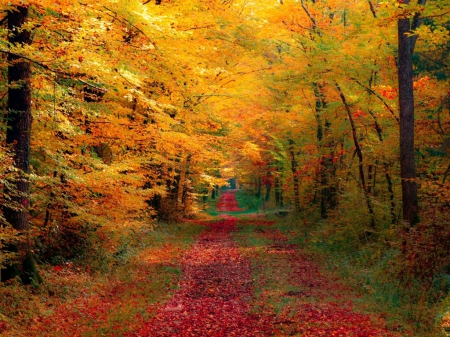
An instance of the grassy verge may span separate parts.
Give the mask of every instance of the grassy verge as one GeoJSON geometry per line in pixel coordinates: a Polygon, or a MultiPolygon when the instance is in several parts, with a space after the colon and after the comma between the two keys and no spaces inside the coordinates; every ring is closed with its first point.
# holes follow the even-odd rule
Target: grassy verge
{"type": "Polygon", "coordinates": [[[354,299],[354,305],[357,310],[368,312],[383,316],[389,328],[400,332],[404,331],[405,336],[428,337],[448,336],[442,324],[443,316],[450,311],[449,301],[442,300],[449,288],[449,282],[441,276],[436,275],[426,284],[403,274],[405,268],[399,264],[401,251],[399,247],[389,244],[394,240],[392,232],[389,228],[380,232],[379,237],[368,242],[362,242],[357,235],[357,228],[353,228],[351,224],[341,226],[337,220],[334,224],[313,219],[309,221],[299,217],[289,217],[277,226],[288,238],[290,242],[304,246],[324,268],[326,272],[337,275],[351,288],[358,293],[358,297],[354,299]]]}
{"type": "Polygon", "coordinates": [[[157,304],[169,298],[174,289],[181,274],[180,265],[180,257],[189,247],[204,227],[197,224],[186,223],[173,225],[160,225],[151,230],[144,230],[135,233],[134,241],[122,247],[120,254],[116,254],[111,264],[100,273],[96,270],[88,270],[69,263],[57,267],[41,266],[41,271],[46,281],[43,287],[37,290],[14,284],[0,287],[0,336],[97,336],[101,335],[114,336],[122,336],[135,329],[153,315],[157,304]]]}
{"type": "Polygon", "coordinates": [[[280,336],[291,335],[299,336],[308,335],[317,335],[346,328],[349,333],[364,326],[370,335],[370,329],[376,331],[386,329],[386,336],[408,336],[408,327],[398,317],[393,317],[386,323],[387,314],[385,309],[373,305],[364,290],[352,282],[342,283],[342,274],[335,268],[337,260],[323,254],[313,253],[303,247],[312,239],[305,235],[305,226],[294,226],[287,221],[278,220],[272,225],[265,220],[240,221],[234,240],[242,247],[242,251],[252,262],[254,297],[253,308],[259,314],[263,313],[275,317],[276,327],[280,336]],[[318,312],[322,313],[317,321],[314,317],[318,312]],[[302,313],[306,313],[312,317],[302,317],[302,313]]]}

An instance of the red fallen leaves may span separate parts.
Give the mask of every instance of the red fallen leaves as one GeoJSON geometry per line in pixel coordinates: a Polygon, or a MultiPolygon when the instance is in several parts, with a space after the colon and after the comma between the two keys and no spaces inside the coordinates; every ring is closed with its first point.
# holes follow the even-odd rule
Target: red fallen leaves
{"type": "Polygon", "coordinates": [[[184,276],[179,290],[171,300],[158,313],[155,318],[150,321],[139,331],[131,336],[177,336],[181,337],[196,336],[213,336],[217,337],[246,336],[269,336],[273,334],[273,326],[267,317],[250,314],[250,308],[246,301],[252,296],[250,262],[242,257],[233,242],[229,233],[235,228],[236,219],[228,218],[210,225],[210,229],[203,233],[192,249],[184,258],[183,269],[184,276]]]}
{"type": "Polygon", "coordinates": [[[242,210],[238,205],[237,201],[235,197],[235,190],[224,191],[217,205],[218,212],[219,211],[224,211],[237,212],[242,210]]]}
{"type": "Polygon", "coordinates": [[[396,336],[392,333],[381,327],[374,324],[368,315],[352,312],[351,306],[346,306],[339,303],[323,303],[318,305],[304,304],[294,317],[299,324],[296,330],[304,336],[338,336],[379,337],[396,336]]]}
{"type": "MultiPolygon", "coordinates": [[[[287,238],[278,230],[263,231],[268,238],[277,244],[269,246],[265,253],[270,263],[277,264],[284,260],[288,263],[280,264],[279,272],[290,276],[293,285],[302,291],[289,291],[283,296],[296,297],[296,301],[276,315],[270,310],[263,310],[261,314],[250,313],[251,308],[248,304],[252,297],[250,261],[242,257],[228,234],[235,229],[236,219],[224,214],[222,220],[210,225],[209,230],[203,233],[194,247],[184,258],[183,269],[184,276],[177,293],[143,328],[131,335],[135,337],[154,337],[177,336],[182,337],[199,336],[223,337],[234,336],[278,336],[297,335],[307,337],[327,336],[354,337],[386,337],[395,335],[383,328],[383,324],[374,323],[369,315],[353,312],[352,303],[346,298],[350,290],[339,284],[336,279],[322,275],[317,264],[299,251],[297,246],[286,242],[287,238]],[[309,297],[315,300],[310,303],[304,299],[309,297]],[[275,259],[268,256],[277,255],[275,259]]],[[[227,210],[233,206],[234,193],[227,193],[221,208],[227,210]]],[[[261,225],[270,225],[272,223],[261,221],[261,225]]],[[[266,282],[263,278],[257,282],[266,282]]],[[[238,223],[245,226],[245,221],[238,223]]],[[[260,219],[252,222],[258,224],[260,219]]]]}
{"type": "MultiPolygon", "coordinates": [[[[328,336],[351,337],[385,337],[398,335],[385,329],[382,322],[373,321],[373,317],[353,311],[351,290],[341,285],[337,279],[322,274],[318,265],[310,256],[300,250],[297,245],[289,243],[285,235],[273,227],[271,222],[258,219],[248,220],[247,222],[266,227],[258,233],[272,242],[266,249],[257,251],[266,262],[262,267],[270,266],[273,271],[270,275],[276,286],[263,291],[258,305],[259,313],[249,304],[253,301],[251,262],[242,256],[229,234],[236,229],[237,220],[224,213],[221,220],[209,225],[193,247],[182,259],[183,275],[178,292],[159,310],[152,305],[145,310],[140,302],[133,303],[136,296],[149,296],[149,292],[138,291],[137,284],[117,284],[102,294],[81,298],[70,304],[73,308],[62,306],[51,317],[38,319],[29,329],[30,335],[51,336],[78,336],[89,335],[94,331],[100,331],[108,324],[117,324],[106,335],[111,336],[146,337],[168,336],[187,337],[277,336],[296,335],[306,337],[328,336]],[[265,302],[277,289],[279,276],[287,278],[293,290],[282,292],[278,291],[276,299],[280,302],[287,298],[289,304],[276,313],[265,302]],[[116,320],[110,315],[122,305],[130,305],[141,310],[131,321],[116,320]],[[132,296],[121,297],[129,289],[132,296]],[[148,314],[153,317],[147,322],[148,314]]],[[[170,265],[173,255],[182,254],[168,243],[163,249],[158,249],[147,257],[139,256],[149,266],[155,264],[170,265]]],[[[139,283],[148,282],[155,276],[144,271],[139,283]]],[[[261,276],[256,282],[264,283],[268,280],[261,276]]],[[[55,271],[63,274],[65,270],[58,266],[55,271]]],[[[225,204],[234,207],[231,197],[225,204]]],[[[240,220],[239,226],[245,226],[246,221],[240,220]]],[[[0,332],[7,328],[1,322],[0,332]]]]}
{"type": "MultiPolygon", "coordinates": [[[[281,238],[283,234],[275,230],[261,234],[269,238],[277,244],[270,246],[266,253],[273,254],[264,256],[266,267],[268,263],[275,272],[285,273],[292,287],[302,290],[289,292],[281,296],[292,298],[292,302],[276,316],[277,326],[281,331],[276,336],[298,335],[305,337],[329,336],[350,337],[391,337],[400,335],[388,330],[384,326],[384,322],[366,314],[355,312],[353,308],[353,304],[350,299],[356,297],[352,290],[340,283],[338,279],[322,274],[318,265],[313,259],[294,245],[287,243],[281,238]]],[[[262,303],[266,302],[265,297],[271,295],[263,293],[261,297],[262,303]]],[[[259,282],[266,282],[262,278],[259,282]]]]}

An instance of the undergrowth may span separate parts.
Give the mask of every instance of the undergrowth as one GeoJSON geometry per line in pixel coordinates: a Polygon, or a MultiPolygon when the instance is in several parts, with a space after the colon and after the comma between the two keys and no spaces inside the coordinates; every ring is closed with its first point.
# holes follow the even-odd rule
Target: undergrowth
{"type": "Polygon", "coordinates": [[[446,322],[450,309],[449,302],[450,278],[448,266],[448,248],[446,242],[448,224],[443,224],[442,220],[425,222],[412,229],[407,230],[397,225],[379,225],[376,234],[370,237],[364,235],[364,226],[345,217],[336,217],[326,221],[319,218],[318,214],[310,213],[290,217],[278,225],[281,231],[291,238],[290,240],[308,247],[322,262],[330,272],[337,272],[350,286],[363,294],[359,299],[358,304],[361,308],[375,312],[382,312],[392,330],[409,331],[411,336],[424,337],[449,336],[445,330],[446,322]]]}
{"type": "Polygon", "coordinates": [[[79,331],[76,326],[70,327],[71,320],[83,325],[81,336],[98,336],[101,328],[102,335],[120,336],[133,329],[134,325],[152,315],[152,304],[166,300],[174,289],[181,274],[179,260],[182,254],[191,244],[204,227],[193,223],[187,223],[167,225],[162,223],[152,227],[147,225],[111,228],[107,231],[98,234],[83,260],[65,260],[56,265],[44,264],[40,265],[40,270],[45,282],[40,288],[36,289],[22,285],[15,281],[10,284],[0,286],[0,336],[46,336],[49,332],[53,336],[67,336],[79,331]],[[100,328],[98,322],[103,322],[100,328]]]}

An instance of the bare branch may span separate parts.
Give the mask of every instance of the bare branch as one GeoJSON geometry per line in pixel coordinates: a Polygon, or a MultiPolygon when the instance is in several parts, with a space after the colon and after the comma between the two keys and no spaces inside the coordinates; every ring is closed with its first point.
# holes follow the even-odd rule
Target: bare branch
{"type": "Polygon", "coordinates": [[[368,5],[369,3],[370,10],[374,18],[377,18],[377,15],[375,9],[371,0],[368,0],[368,5]]]}
{"type": "Polygon", "coordinates": [[[0,20],[0,26],[6,23],[6,22],[8,18],[7,14],[6,16],[1,19],[0,20]]]}
{"type": "Polygon", "coordinates": [[[304,0],[301,0],[301,5],[303,9],[311,21],[313,25],[314,29],[316,29],[318,28],[316,20],[314,18],[307,8],[304,3],[304,0]]]}
{"type": "Polygon", "coordinates": [[[120,22],[125,23],[129,25],[135,29],[145,37],[151,44],[156,50],[159,50],[156,45],[141,29],[134,25],[128,20],[124,18],[122,18],[122,19],[118,17],[119,15],[118,13],[105,6],[102,7],[105,8],[105,9],[115,14],[113,15],[106,13],[109,15],[113,17],[120,22]]]}
{"type": "Polygon", "coordinates": [[[89,83],[79,78],[76,77],[80,77],[85,76],[88,74],[80,73],[71,73],[63,71],[58,69],[54,69],[47,65],[39,61],[35,60],[23,55],[17,54],[7,50],[1,49],[0,48],[0,52],[3,53],[19,58],[26,60],[34,64],[39,66],[44,69],[67,78],[71,78],[76,80],[83,84],[91,87],[103,92],[106,92],[107,90],[89,83]]]}
{"type": "Polygon", "coordinates": [[[362,87],[369,93],[373,95],[379,99],[383,104],[390,112],[393,116],[398,123],[399,121],[399,120],[392,109],[384,100],[379,94],[372,89],[366,86],[360,82],[356,79],[354,78],[350,78],[362,87]]]}

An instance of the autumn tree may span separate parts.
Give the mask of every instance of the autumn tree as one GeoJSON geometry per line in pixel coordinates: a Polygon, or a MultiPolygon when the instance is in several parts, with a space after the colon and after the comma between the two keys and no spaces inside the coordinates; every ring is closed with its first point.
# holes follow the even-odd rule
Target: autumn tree
{"type": "MultiPolygon", "coordinates": [[[[403,214],[403,220],[412,225],[418,222],[418,202],[415,164],[414,129],[414,107],[413,76],[412,57],[418,36],[413,33],[421,24],[421,14],[419,10],[412,12],[408,10],[409,0],[403,0],[399,2],[404,11],[398,21],[398,77],[399,99],[400,125],[400,157],[402,188],[403,214]]],[[[418,5],[425,6],[426,0],[418,0],[418,5]]]]}
{"type": "MultiPolygon", "coordinates": [[[[14,262],[2,270],[2,281],[6,281],[20,275],[23,283],[28,284],[38,284],[41,280],[36,270],[28,236],[29,224],[29,195],[30,149],[32,116],[31,111],[31,71],[30,62],[12,53],[8,53],[8,91],[6,143],[11,146],[14,154],[14,172],[11,172],[12,177],[9,184],[5,187],[5,194],[14,204],[7,204],[3,210],[6,221],[26,238],[19,245],[6,248],[19,252],[19,262],[14,262]]],[[[26,25],[28,17],[28,6],[18,6],[10,9],[7,13],[7,17],[9,37],[9,43],[13,46],[23,47],[31,43],[31,34],[26,25]]]]}

